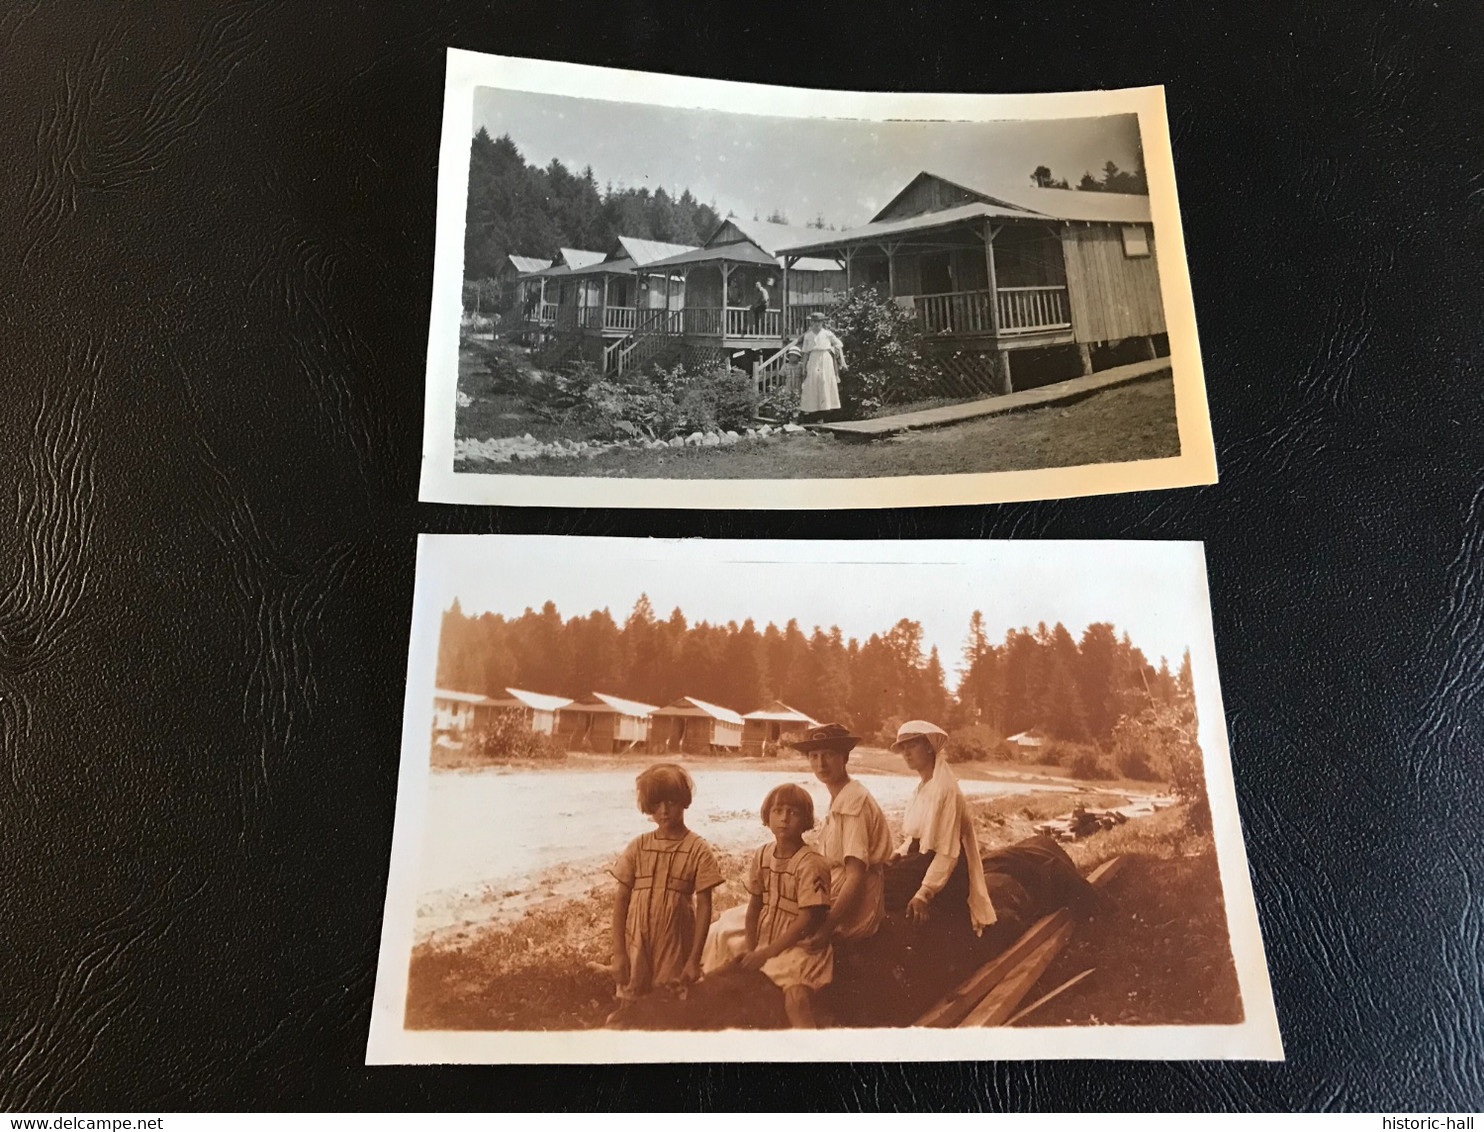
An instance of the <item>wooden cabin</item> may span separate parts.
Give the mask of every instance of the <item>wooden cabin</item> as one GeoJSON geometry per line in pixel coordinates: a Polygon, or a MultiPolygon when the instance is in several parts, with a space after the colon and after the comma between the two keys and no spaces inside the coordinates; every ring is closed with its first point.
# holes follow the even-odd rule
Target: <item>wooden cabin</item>
{"type": "Polygon", "coordinates": [[[651,716],[650,749],[653,753],[678,753],[701,754],[741,750],[744,721],[742,716],[734,711],[690,697],[683,697],[654,711],[651,716]]]}
{"type": "Polygon", "coordinates": [[[486,695],[443,689],[434,689],[433,734],[456,739],[460,739],[483,728],[488,722],[494,709],[494,701],[486,695]]]}
{"type": "Polygon", "coordinates": [[[557,326],[564,330],[575,330],[601,340],[612,340],[651,326],[678,326],[684,302],[683,279],[678,273],[651,269],[651,264],[688,250],[689,246],[623,236],[617,239],[601,260],[572,270],[563,280],[557,326]]]}
{"type": "Polygon", "coordinates": [[[516,713],[520,716],[529,730],[536,733],[554,735],[559,711],[572,702],[569,698],[535,693],[513,688],[505,688],[503,696],[489,697],[489,705],[492,711],[516,713]]]}
{"type": "Polygon", "coordinates": [[[650,715],[656,710],[655,706],[594,692],[569,703],[558,709],[557,732],[570,749],[609,753],[627,751],[644,745],[648,739],[650,715]]]}
{"type": "Polygon", "coordinates": [[[534,270],[521,279],[527,289],[523,294],[522,314],[527,322],[545,330],[556,326],[565,278],[575,270],[601,262],[604,258],[604,252],[563,247],[559,249],[557,258],[545,266],[534,270]],[[530,295],[534,289],[535,301],[531,304],[530,295]]]}
{"type": "Polygon", "coordinates": [[[535,322],[539,315],[540,294],[543,280],[540,274],[552,266],[553,260],[509,254],[497,275],[500,289],[499,309],[506,319],[516,322],[535,322]]]}
{"type": "Polygon", "coordinates": [[[1004,754],[1011,759],[1019,761],[1037,761],[1048,742],[1044,735],[1034,729],[1006,737],[1002,742],[1004,754]]]}
{"type": "Polygon", "coordinates": [[[804,330],[810,310],[831,305],[844,290],[845,272],[834,259],[801,257],[786,265],[779,250],[819,234],[815,229],[729,217],[714,230],[702,246],[650,265],[678,271],[683,277],[687,299],[679,333],[692,352],[709,351],[718,359],[748,352],[772,354],[804,330]],[[759,314],[756,308],[766,291],[767,304],[759,314]]]}
{"type": "Polygon", "coordinates": [[[743,714],[742,751],[748,754],[760,754],[768,744],[777,745],[812,728],[819,726],[818,721],[780,701],[775,700],[766,707],[743,714]]]}
{"type": "Polygon", "coordinates": [[[1029,370],[1060,366],[1067,377],[1092,371],[1098,358],[1118,357],[1122,343],[1133,342],[1143,358],[1163,350],[1166,329],[1148,197],[1091,191],[1032,188],[993,195],[923,171],[865,226],[836,233],[819,233],[781,249],[785,264],[823,257],[834,259],[845,271],[847,289],[870,284],[915,314],[931,349],[950,366],[967,367],[993,389],[1008,392],[1015,388],[1013,356],[1020,355],[1029,370]]]}

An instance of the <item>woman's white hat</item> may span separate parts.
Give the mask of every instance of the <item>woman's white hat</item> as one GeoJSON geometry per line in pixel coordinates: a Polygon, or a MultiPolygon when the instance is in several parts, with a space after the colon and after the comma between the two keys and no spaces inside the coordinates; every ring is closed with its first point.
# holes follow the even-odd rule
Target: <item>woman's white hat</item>
{"type": "Polygon", "coordinates": [[[948,738],[948,733],[933,723],[923,720],[911,720],[904,723],[899,727],[895,741],[890,749],[899,752],[904,742],[917,737],[924,737],[929,741],[935,754],[942,749],[948,738]]]}
{"type": "Polygon", "coordinates": [[[823,312],[816,311],[811,313],[808,317],[810,321],[819,320],[823,321],[826,317],[823,312]]]}

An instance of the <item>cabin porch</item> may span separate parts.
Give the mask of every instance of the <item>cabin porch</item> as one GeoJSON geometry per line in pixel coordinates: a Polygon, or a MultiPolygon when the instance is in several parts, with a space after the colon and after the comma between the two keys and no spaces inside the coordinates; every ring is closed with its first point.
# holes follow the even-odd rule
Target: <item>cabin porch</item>
{"type": "Polygon", "coordinates": [[[933,229],[843,241],[831,250],[845,270],[847,289],[872,285],[915,315],[925,337],[952,341],[955,348],[993,351],[1073,344],[1074,338],[1063,247],[1058,226],[1052,222],[975,219],[933,229]]]}

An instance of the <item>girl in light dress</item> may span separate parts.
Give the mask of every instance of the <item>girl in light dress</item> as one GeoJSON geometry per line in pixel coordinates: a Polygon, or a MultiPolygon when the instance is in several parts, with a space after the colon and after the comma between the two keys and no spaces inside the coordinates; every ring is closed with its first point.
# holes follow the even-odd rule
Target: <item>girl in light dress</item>
{"type": "Polygon", "coordinates": [[[742,953],[731,960],[745,969],[760,971],[783,991],[785,1010],[790,1024],[797,1028],[816,1028],[812,992],[828,984],[833,976],[833,953],[827,940],[816,940],[830,907],[830,867],[822,856],[803,842],[803,834],[814,826],[813,801],[806,789],[789,782],[776,787],[766,796],[761,809],[762,821],[774,835],[774,841],[759,848],[750,863],[747,884],[750,900],[747,906],[742,953]]]}
{"type": "Polygon", "coordinates": [[[710,845],[684,825],[684,814],[694,797],[694,784],[689,774],[677,764],[656,764],[639,775],[636,781],[637,806],[655,823],[656,829],[631,841],[609,871],[618,883],[612,921],[613,943],[613,974],[619,1000],[635,999],[658,987],[684,987],[700,978],[700,962],[711,920],[712,890],[724,881],[710,845]]]}

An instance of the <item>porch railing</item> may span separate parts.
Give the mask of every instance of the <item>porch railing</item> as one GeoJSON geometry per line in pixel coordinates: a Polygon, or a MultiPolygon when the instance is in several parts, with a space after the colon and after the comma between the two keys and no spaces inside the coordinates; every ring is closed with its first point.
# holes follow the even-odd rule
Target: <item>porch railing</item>
{"type": "Polygon", "coordinates": [[[776,309],[765,310],[760,320],[755,318],[751,309],[744,307],[687,307],[684,312],[683,328],[686,335],[708,337],[747,338],[776,341],[782,338],[782,312],[776,309]]]}
{"type": "Polygon", "coordinates": [[[1001,334],[1029,333],[1071,327],[1066,286],[1038,286],[1033,287],[1002,287],[998,289],[998,304],[1001,334]]]}
{"type": "Polygon", "coordinates": [[[547,302],[540,303],[539,320],[544,325],[550,325],[556,322],[558,308],[558,304],[547,302]]]}
{"type": "MultiPolygon", "coordinates": [[[[1008,336],[1071,327],[1065,286],[999,287],[996,298],[1000,335],[1008,336]]],[[[995,329],[990,312],[991,293],[988,289],[911,297],[924,333],[933,334],[992,334],[995,329]]]]}

